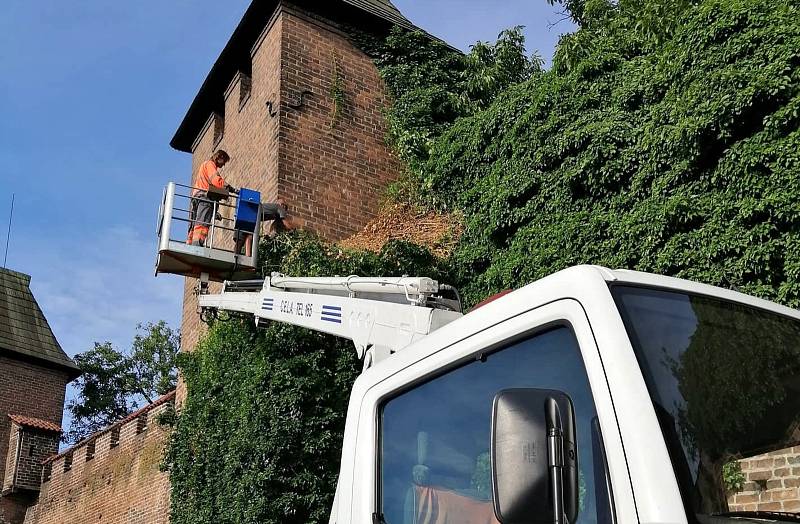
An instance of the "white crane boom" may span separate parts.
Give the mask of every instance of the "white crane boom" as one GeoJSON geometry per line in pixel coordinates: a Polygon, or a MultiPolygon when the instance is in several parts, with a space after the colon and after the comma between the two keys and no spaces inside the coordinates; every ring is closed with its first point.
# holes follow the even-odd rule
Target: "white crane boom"
{"type": "Polygon", "coordinates": [[[200,295],[199,304],[202,310],[237,312],[252,315],[257,325],[266,320],[283,322],[338,336],[352,341],[366,368],[462,316],[458,302],[444,299],[437,295],[441,290],[452,289],[426,277],[290,277],[274,273],[269,279],[243,282],[225,282],[222,293],[200,295]],[[449,309],[436,308],[444,306],[449,309]]]}

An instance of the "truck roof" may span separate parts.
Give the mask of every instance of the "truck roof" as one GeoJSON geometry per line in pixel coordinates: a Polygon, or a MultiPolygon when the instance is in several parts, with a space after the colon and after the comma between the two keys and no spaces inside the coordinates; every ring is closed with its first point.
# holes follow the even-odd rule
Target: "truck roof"
{"type": "Polygon", "coordinates": [[[392,358],[383,361],[363,373],[372,377],[368,382],[374,382],[376,373],[389,375],[405,367],[504,321],[546,304],[562,299],[574,299],[586,309],[613,306],[609,292],[609,285],[626,285],[666,289],[719,298],[740,303],[800,320],[800,311],[735,291],[682,279],[629,270],[616,270],[594,265],[580,265],[563,270],[538,280],[485,305],[450,323],[404,349],[392,358]]]}
{"type": "Polygon", "coordinates": [[[700,295],[709,296],[741,303],[780,314],[786,316],[800,319],[800,311],[782,305],[733,290],[696,282],[689,280],[624,269],[611,270],[600,266],[588,266],[597,270],[608,283],[628,284],[636,286],[659,288],[686,292],[700,295]]]}

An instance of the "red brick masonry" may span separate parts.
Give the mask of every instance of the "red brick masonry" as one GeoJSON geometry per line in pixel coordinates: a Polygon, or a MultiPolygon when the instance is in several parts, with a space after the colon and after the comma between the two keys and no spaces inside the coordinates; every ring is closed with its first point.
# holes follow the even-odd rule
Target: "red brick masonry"
{"type": "MultiPolygon", "coordinates": [[[[0,486],[11,485],[13,478],[6,479],[5,468],[11,455],[15,453],[16,449],[9,450],[9,444],[15,431],[11,429],[15,423],[8,415],[13,414],[43,421],[48,421],[56,426],[61,424],[64,402],[65,388],[70,376],[66,371],[42,366],[7,356],[0,356],[0,486]]],[[[0,516],[12,524],[21,523],[26,509],[35,499],[35,495],[25,496],[19,492],[0,496],[0,516]]]]}
{"type": "Polygon", "coordinates": [[[728,500],[730,511],[772,511],[795,512],[800,511],[800,446],[792,447],[748,458],[740,461],[742,472],[745,476],[746,480],[741,491],[731,495],[728,500]]]}
{"type": "MultiPolygon", "coordinates": [[[[212,114],[193,145],[193,173],[219,147],[232,155],[232,161],[222,170],[225,177],[232,185],[259,190],[266,203],[282,196],[288,201],[289,212],[307,228],[332,241],[339,240],[359,231],[379,210],[381,197],[386,187],[399,176],[402,167],[386,142],[386,123],[383,115],[388,102],[384,84],[373,61],[355,46],[339,28],[294,6],[282,3],[251,50],[252,76],[236,75],[226,91],[224,115],[212,114]],[[338,107],[333,95],[334,84],[338,85],[342,100],[338,107]]],[[[181,346],[183,350],[192,350],[205,329],[197,314],[196,279],[186,279],[184,294],[181,346]]],[[[212,284],[210,292],[217,292],[219,288],[212,284]]]]}
{"type": "Polygon", "coordinates": [[[28,510],[23,524],[169,524],[169,478],[167,473],[159,470],[170,429],[157,423],[159,415],[172,407],[176,392],[171,392],[119,422],[95,434],[69,449],[46,460],[43,475],[43,480],[38,504],[28,510]]]}

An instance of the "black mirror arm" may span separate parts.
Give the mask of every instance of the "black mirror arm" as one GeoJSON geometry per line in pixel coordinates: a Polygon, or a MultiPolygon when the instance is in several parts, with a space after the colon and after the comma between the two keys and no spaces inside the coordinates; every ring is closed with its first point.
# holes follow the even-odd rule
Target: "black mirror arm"
{"type": "Polygon", "coordinates": [[[563,474],[564,461],[563,440],[563,429],[560,412],[556,400],[552,398],[548,398],[546,402],[546,416],[548,432],[548,467],[551,473],[550,475],[554,520],[554,524],[567,524],[564,511],[563,474]]]}

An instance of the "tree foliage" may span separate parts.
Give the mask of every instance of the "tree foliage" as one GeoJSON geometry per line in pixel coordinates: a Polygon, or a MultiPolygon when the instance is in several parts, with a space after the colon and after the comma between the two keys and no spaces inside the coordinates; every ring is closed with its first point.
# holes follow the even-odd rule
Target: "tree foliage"
{"type": "Polygon", "coordinates": [[[175,357],[179,349],[179,335],[162,320],[154,324],[139,325],[130,349],[126,352],[116,349],[110,342],[96,343],[93,349],[77,355],[73,358],[83,373],[75,383],[78,394],[76,398],[69,401],[67,407],[73,420],[65,436],[66,441],[74,443],[128,415],[144,403],[150,403],[175,388],[177,377],[175,357]]]}
{"type": "Polygon", "coordinates": [[[542,71],[542,60],[538,55],[526,56],[521,26],[502,31],[495,44],[477,42],[467,56],[422,32],[409,32],[396,27],[384,42],[364,37],[366,50],[372,54],[392,96],[392,108],[387,114],[388,138],[397,153],[409,168],[409,177],[400,183],[409,185],[400,193],[402,198],[422,203],[417,197],[421,181],[417,175],[424,169],[423,163],[429,159],[433,141],[444,133],[458,118],[474,114],[490,104],[497,95],[512,85],[527,80],[542,71]]]}

